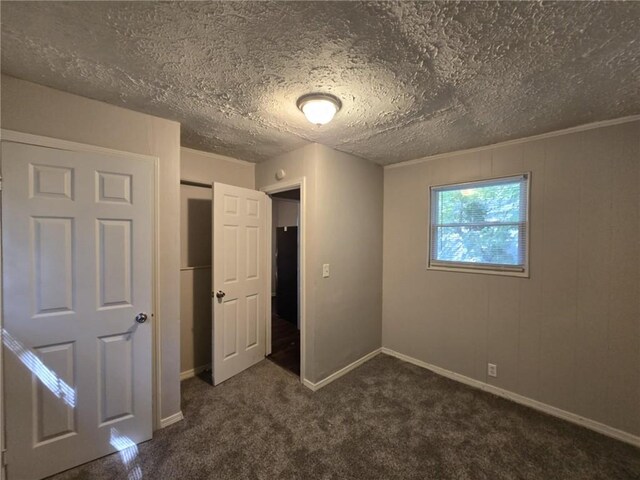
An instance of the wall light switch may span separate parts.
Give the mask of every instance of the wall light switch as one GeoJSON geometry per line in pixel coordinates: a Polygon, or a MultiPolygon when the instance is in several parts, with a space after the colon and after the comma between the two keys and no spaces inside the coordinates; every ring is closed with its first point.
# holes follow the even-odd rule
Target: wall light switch
{"type": "Polygon", "coordinates": [[[330,271],[329,264],[323,264],[322,273],[322,277],[324,278],[328,278],[330,275],[330,271]]]}
{"type": "Polygon", "coordinates": [[[488,375],[491,377],[497,377],[497,366],[498,365],[489,363],[488,366],[488,375]]]}

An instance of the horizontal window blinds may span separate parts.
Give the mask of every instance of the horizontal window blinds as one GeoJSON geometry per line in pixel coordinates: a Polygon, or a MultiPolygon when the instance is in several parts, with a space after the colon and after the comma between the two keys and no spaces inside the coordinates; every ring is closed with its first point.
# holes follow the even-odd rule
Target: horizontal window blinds
{"type": "Polygon", "coordinates": [[[528,197],[528,174],[461,184],[431,187],[431,218],[430,265],[456,266],[524,271],[527,259],[528,197]]]}

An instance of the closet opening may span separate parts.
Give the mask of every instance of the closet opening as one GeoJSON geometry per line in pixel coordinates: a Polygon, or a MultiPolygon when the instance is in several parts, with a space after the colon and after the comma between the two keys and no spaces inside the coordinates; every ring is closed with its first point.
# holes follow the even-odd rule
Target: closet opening
{"type": "Polygon", "coordinates": [[[211,257],[212,243],[212,185],[207,183],[181,179],[180,184],[181,207],[180,218],[181,240],[180,295],[180,379],[184,380],[196,376],[210,382],[211,375],[212,339],[211,331],[212,325],[211,291],[212,261],[211,257]]]}

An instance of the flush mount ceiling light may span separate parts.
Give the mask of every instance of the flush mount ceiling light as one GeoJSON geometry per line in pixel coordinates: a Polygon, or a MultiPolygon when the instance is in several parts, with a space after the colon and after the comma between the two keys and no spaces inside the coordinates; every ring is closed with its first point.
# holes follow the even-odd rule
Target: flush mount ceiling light
{"type": "Polygon", "coordinates": [[[309,122],[318,125],[323,125],[329,123],[342,106],[340,100],[335,96],[328,94],[318,94],[314,93],[300,97],[297,102],[297,106],[303,113],[309,122]]]}

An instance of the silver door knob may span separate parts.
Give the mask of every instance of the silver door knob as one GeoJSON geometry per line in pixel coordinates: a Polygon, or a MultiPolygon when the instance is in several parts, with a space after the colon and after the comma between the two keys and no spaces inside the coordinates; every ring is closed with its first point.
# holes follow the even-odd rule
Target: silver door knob
{"type": "Polygon", "coordinates": [[[146,313],[142,312],[138,314],[137,314],[135,318],[135,321],[139,323],[145,323],[148,317],[146,313]]]}
{"type": "Polygon", "coordinates": [[[221,299],[226,295],[224,291],[219,290],[216,294],[216,297],[219,299],[221,299]]]}

